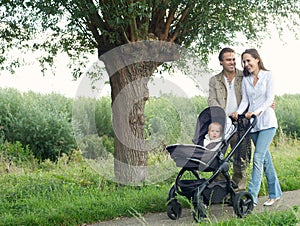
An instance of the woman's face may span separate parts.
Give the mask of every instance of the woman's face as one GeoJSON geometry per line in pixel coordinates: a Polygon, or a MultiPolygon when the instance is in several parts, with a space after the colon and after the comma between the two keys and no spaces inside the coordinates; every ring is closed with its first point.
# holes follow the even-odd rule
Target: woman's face
{"type": "Polygon", "coordinates": [[[246,68],[251,74],[255,74],[257,75],[259,71],[259,65],[258,67],[259,59],[256,59],[251,55],[247,53],[245,53],[242,58],[242,60],[244,68],[246,68]]]}

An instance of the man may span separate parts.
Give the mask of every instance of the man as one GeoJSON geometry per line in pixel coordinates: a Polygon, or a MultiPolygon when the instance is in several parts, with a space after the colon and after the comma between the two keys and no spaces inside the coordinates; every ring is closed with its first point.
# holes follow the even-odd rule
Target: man
{"type": "MultiPolygon", "coordinates": [[[[236,66],[235,51],[230,48],[223,48],[219,54],[219,61],[223,69],[220,73],[210,78],[209,83],[209,89],[208,106],[218,106],[224,109],[226,115],[229,115],[237,110],[242,98],[242,86],[243,72],[237,69],[236,70],[236,66]]],[[[250,159],[251,153],[251,143],[250,136],[246,136],[243,142],[239,146],[234,155],[233,170],[233,174],[232,179],[238,186],[238,190],[242,191],[246,190],[246,167],[247,163],[250,159]]],[[[238,141],[238,136],[245,131],[239,130],[239,132],[235,134],[231,140],[230,145],[232,149],[238,141]]]]}

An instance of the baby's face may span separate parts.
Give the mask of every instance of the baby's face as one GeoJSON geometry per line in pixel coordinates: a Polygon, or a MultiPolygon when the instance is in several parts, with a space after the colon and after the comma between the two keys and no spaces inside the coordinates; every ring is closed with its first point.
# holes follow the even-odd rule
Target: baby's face
{"type": "Polygon", "coordinates": [[[209,130],[208,133],[210,139],[213,140],[218,138],[221,137],[221,129],[219,125],[211,125],[209,130]]]}

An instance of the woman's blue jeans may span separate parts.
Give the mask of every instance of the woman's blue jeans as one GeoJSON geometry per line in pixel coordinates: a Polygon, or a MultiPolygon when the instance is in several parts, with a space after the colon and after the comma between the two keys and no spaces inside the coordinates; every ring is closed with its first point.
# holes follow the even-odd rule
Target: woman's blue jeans
{"type": "Polygon", "coordinates": [[[254,143],[255,147],[253,162],[252,176],[248,188],[249,193],[253,196],[254,203],[258,203],[258,196],[263,176],[263,172],[265,173],[267,181],[268,186],[269,198],[277,198],[281,197],[282,193],[278,178],[272,162],[272,158],[269,151],[269,147],[276,132],[276,128],[271,128],[255,132],[250,134],[251,138],[254,143]]]}

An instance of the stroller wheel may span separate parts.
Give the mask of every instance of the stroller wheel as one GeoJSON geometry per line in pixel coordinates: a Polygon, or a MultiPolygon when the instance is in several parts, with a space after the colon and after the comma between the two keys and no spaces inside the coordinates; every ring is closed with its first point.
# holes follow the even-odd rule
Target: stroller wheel
{"type": "Polygon", "coordinates": [[[248,192],[238,192],[235,196],[233,202],[234,212],[235,210],[236,215],[241,218],[245,215],[251,213],[251,212],[253,209],[253,200],[252,195],[248,192]]]}
{"type": "Polygon", "coordinates": [[[176,200],[172,200],[172,201],[168,203],[167,210],[167,214],[170,219],[175,220],[179,219],[181,215],[182,211],[182,207],[180,203],[176,200]]]}

